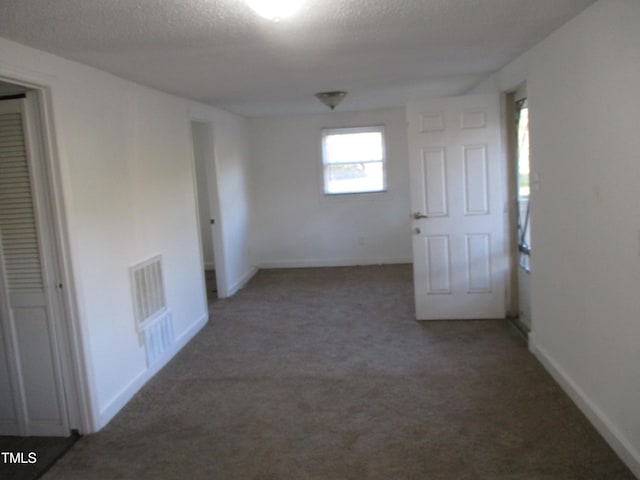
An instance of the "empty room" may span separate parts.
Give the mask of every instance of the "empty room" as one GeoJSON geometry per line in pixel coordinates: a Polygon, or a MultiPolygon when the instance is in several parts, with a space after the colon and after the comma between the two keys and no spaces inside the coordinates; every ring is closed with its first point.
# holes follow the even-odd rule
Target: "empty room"
{"type": "Polygon", "coordinates": [[[272,0],[0,0],[0,477],[18,479],[617,479],[640,478],[640,207],[640,134],[638,126],[640,71],[640,3],[636,0],[394,0],[272,0]]]}

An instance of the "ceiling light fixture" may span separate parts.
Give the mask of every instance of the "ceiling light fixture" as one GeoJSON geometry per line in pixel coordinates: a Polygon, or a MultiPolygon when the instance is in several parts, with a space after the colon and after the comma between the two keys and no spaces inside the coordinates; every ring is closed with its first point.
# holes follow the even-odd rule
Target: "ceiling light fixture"
{"type": "Polygon", "coordinates": [[[266,18],[276,22],[289,17],[298,11],[304,2],[304,0],[246,0],[247,4],[258,14],[266,18]]]}
{"type": "Polygon", "coordinates": [[[343,100],[347,93],[348,92],[342,91],[332,91],[328,92],[321,92],[314,95],[318,98],[321,102],[327,106],[333,111],[337,105],[343,100]]]}

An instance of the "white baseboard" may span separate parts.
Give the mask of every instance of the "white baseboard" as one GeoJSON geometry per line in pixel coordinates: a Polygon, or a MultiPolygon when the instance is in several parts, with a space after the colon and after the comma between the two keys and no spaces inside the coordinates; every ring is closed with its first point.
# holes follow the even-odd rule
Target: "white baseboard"
{"type": "Polygon", "coordinates": [[[245,285],[246,285],[251,278],[257,273],[258,269],[257,267],[253,267],[248,271],[237,281],[230,287],[226,293],[228,297],[232,296],[245,285]]]}
{"type": "Polygon", "coordinates": [[[228,297],[232,296],[244,286],[248,283],[251,278],[261,269],[296,268],[331,267],[354,266],[401,264],[412,263],[412,258],[404,258],[380,259],[364,259],[324,260],[290,260],[262,262],[258,265],[253,267],[249,270],[237,281],[230,286],[226,292],[219,291],[220,298],[228,297]]]}
{"type": "Polygon", "coordinates": [[[529,336],[529,348],[555,380],[574,402],[604,438],[621,459],[629,468],[636,477],[640,478],[640,453],[634,446],[606,415],[586,394],[575,382],[558,364],[548,353],[545,349],[535,343],[535,337],[529,336]]]}
{"type": "Polygon", "coordinates": [[[146,368],[140,372],[118,393],[100,410],[98,416],[94,421],[95,431],[85,433],[94,433],[98,431],[108,424],[112,419],[131,399],[147,382],[171,360],[208,322],[209,317],[208,313],[201,317],[189,327],[186,331],[176,338],[172,348],[150,368],[146,368]]]}
{"type": "Polygon", "coordinates": [[[308,259],[272,261],[260,262],[259,268],[267,269],[290,268],[303,268],[326,267],[364,266],[375,265],[384,265],[412,263],[412,258],[399,257],[401,258],[373,259],[332,259],[328,260],[322,259],[308,259]]]}

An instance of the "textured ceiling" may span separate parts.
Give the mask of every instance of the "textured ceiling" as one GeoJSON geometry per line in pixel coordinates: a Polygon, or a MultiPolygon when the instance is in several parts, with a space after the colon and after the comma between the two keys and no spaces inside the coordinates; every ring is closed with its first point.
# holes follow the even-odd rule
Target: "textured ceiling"
{"type": "Polygon", "coordinates": [[[158,89],[249,115],[297,112],[327,111],[312,95],[318,91],[347,90],[349,95],[339,109],[362,109],[401,105],[410,99],[428,95],[451,95],[461,93],[481,79],[536,43],[591,4],[595,0],[307,0],[301,12],[291,19],[277,23],[258,17],[240,0],[0,0],[0,36],[75,60],[158,89]]]}

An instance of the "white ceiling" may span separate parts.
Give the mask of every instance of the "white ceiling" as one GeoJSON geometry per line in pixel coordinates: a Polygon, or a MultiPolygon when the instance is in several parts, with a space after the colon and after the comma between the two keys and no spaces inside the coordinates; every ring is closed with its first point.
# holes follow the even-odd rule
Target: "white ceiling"
{"type": "Polygon", "coordinates": [[[277,23],[259,17],[239,0],[0,0],[0,36],[96,67],[155,88],[248,115],[327,111],[313,96],[318,91],[346,90],[350,93],[338,109],[351,110],[395,106],[423,96],[460,94],[536,43],[591,4],[595,0],[307,0],[304,9],[293,18],[277,23]]]}

